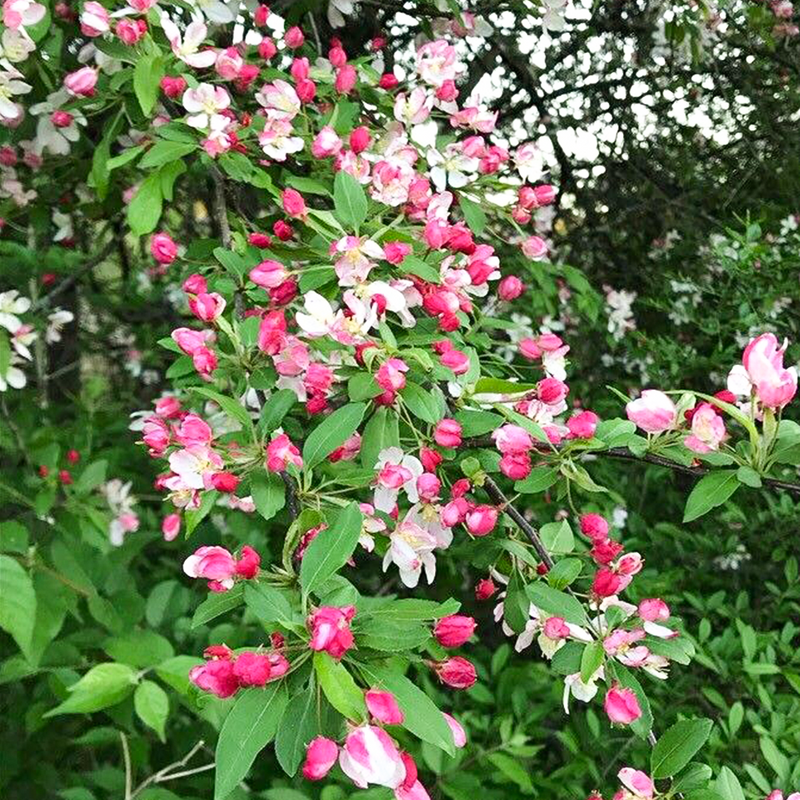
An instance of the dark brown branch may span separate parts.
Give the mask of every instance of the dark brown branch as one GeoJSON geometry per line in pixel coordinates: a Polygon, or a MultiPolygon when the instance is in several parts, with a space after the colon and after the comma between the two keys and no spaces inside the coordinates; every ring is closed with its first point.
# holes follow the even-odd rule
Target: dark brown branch
{"type": "Polygon", "coordinates": [[[538,532],[505,496],[495,482],[487,476],[484,480],[483,486],[490,498],[503,509],[528,538],[542,561],[549,569],[553,567],[554,563],[542,541],[539,536],[538,532]]]}
{"type": "Polygon", "coordinates": [[[279,474],[285,484],[287,505],[291,519],[296,520],[300,512],[295,481],[287,472],[281,471],[279,474]]]}

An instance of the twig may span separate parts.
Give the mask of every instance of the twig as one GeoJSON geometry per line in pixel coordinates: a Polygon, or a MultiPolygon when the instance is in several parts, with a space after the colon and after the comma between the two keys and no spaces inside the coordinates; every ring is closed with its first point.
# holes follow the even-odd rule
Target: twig
{"type": "Polygon", "coordinates": [[[286,491],[288,509],[292,520],[296,519],[299,515],[299,507],[295,482],[293,478],[285,471],[280,471],[280,475],[285,485],[286,491]]]}
{"type": "Polygon", "coordinates": [[[123,751],[123,755],[125,770],[125,800],[132,800],[132,783],[131,762],[127,739],[124,733],[120,732],[120,737],[123,751]]]}
{"type": "MultiPolygon", "coordinates": [[[[219,229],[223,247],[231,250],[232,238],[225,195],[225,183],[224,178],[218,168],[212,167],[211,174],[214,186],[213,199],[213,213],[219,229]]],[[[241,319],[244,315],[244,299],[241,286],[235,291],[234,300],[236,316],[241,319]]]]}
{"type": "Polygon", "coordinates": [[[322,54],[322,48],[321,41],[316,23],[313,12],[309,12],[308,16],[310,24],[314,37],[318,53],[322,54]]]}
{"type": "Polygon", "coordinates": [[[130,795],[126,794],[126,800],[133,800],[146,788],[153,783],[158,783],[205,771],[214,767],[213,763],[196,768],[179,772],[171,772],[173,770],[185,767],[188,763],[199,750],[204,747],[204,741],[200,739],[183,758],[168,765],[144,780],[130,795]]]}
{"type": "Polygon", "coordinates": [[[21,456],[29,467],[32,466],[29,454],[18,428],[14,422],[8,410],[4,396],[0,401],[0,408],[4,417],[8,427],[11,432],[21,456]]]}
{"type": "Polygon", "coordinates": [[[502,506],[505,511],[528,538],[542,561],[549,569],[553,567],[554,563],[542,541],[539,536],[538,532],[505,496],[495,482],[487,476],[484,480],[483,487],[494,502],[502,506]]]}

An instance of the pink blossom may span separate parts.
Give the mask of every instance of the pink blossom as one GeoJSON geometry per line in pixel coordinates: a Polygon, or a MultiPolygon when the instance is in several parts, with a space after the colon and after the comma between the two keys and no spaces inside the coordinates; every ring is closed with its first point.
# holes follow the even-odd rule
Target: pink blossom
{"type": "Polygon", "coordinates": [[[403,242],[388,242],[383,244],[383,251],[385,260],[394,265],[398,265],[402,263],[406,256],[412,252],[412,246],[403,242]]]}
{"type": "Polygon", "coordinates": [[[475,587],[475,594],[477,600],[481,601],[489,599],[495,594],[498,589],[491,578],[485,578],[478,581],[475,587]]]}
{"type": "Polygon", "coordinates": [[[389,736],[380,728],[368,725],[363,725],[349,732],[339,756],[339,764],[343,771],[360,788],[366,788],[371,784],[397,789],[405,778],[406,770],[399,752],[389,736]]]}
{"type": "Polygon", "coordinates": [[[324,126],[314,139],[312,145],[312,155],[318,159],[333,157],[342,149],[343,143],[341,139],[331,126],[324,126]]]}
{"type": "Polygon", "coordinates": [[[616,594],[621,590],[623,583],[622,578],[611,570],[605,567],[597,571],[595,575],[592,586],[592,593],[598,597],[609,597],[616,594]]]}
{"type": "Polygon", "coordinates": [[[304,44],[305,40],[304,34],[300,27],[296,26],[292,26],[284,33],[284,42],[289,49],[298,49],[304,44]]]}
{"type": "Polygon", "coordinates": [[[621,688],[615,683],[606,694],[604,702],[604,709],[610,721],[615,724],[628,725],[640,718],[642,713],[637,697],[631,689],[621,688]]]}
{"type": "Polygon", "coordinates": [[[656,598],[652,599],[645,599],[640,602],[638,608],[638,614],[641,619],[648,622],[664,621],[670,618],[670,610],[667,604],[661,599],[656,598]]]}
{"type": "Polygon", "coordinates": [[[641,798],[644,800],[650,800],[653,796],[655,789],[653,782],[644,772],[627,767],[619,770],[618,777],[624,786],[634,794],[636,798],[641,798]]]}
{"type": "Polygon", "coordinates": [[[533,448],[533,441],[530,435],[525,429],[518,425],[512,424],[506,424],[494,431],[491,435],[495,442],[497,449],[504,454],[509,454],[526,453],[533,448]]]}
{"type": "Polygon", "coordinates": [[[371,715],[377,720],[385,724],[401,724],[404,720],[404,715],[392,693],[375,689],[372,689],[366,692],[365,699],[367,707],[371,715]]]}
{"type": "Polygon", "coordinates": [[[719,446],[726,434],[725,424],[721,417],[717,414],[714,406],[709,403],[702,403],[694,412],[692,419],[691,435],[684,439],[684,443],[687,448],[698,454],[703,454],[718,450],[719,446]]]}
{"type": "Polygon", "coordinates": [[[212,322],[218,318],[223,312],[226,306],[226,302],[224,298],[217,293],[201,293],[201,294],[190,296],[188,302],[191,312],[199,319],[206,322],[212,322]]]}
{"type": "Polygon", "coordinates": [[[183,564],[183,572],[191,578],[201,578],[213,581],[218,581],[228,588],[233,586],[233,578],[236,573],[236,563],[231,553],[224,548],[217,546],[204,546],[197,549],[195,553],[186,558],[183,564]]]}
{"type": "Polygon", "coordinates": [[[591,439],[595,434],[599,418],[593,411],[583,411],[567,420],[567,426],[569,430],[568,438],[591,439]]]}
{"type": "Polygon", "coordinates": [[[550,617],[544,621],[543,632],[548,638],[557,640],[567,638],[570,634],[570,629],[563,618],[559,617],[550,617]]]}
{"type": "Polygon", "coordinates": [[[322,606],[315,611],[308,619],[308,625],[311,631],[311,639],[309,645],[312,650],[326,652],[335,659],[340,659],[354,645],[354,638],[349,625],[355,614],[355,606],[340,607],[322,606]]]}
{"type": "Polygon", "coordinates": [[[749,396],[752,390],[759,401],[765,408],[778,409],[782,408],[792,400],[797,390],[797,372],[795,367],[784,368],[783,361],[787,343],[779,347],[777,339],[773,333],[765,333],[751,340],[743,352],[742,365],[734,366],[728,377],[728,389],[738,396],[749,396]]]}
{"type": "Polygon", "coordinates": [[[359,154],[368,148],[371,142],[371,136],[368,128],[364,126],[357,127],[350,133],[349,140],[350,147],[353,153],[357,155],[359,154]]]}
{"type": "Polygon", "coordinates": [[[303,462],[298,449],[286,434],[281,434],[271,441],[267,447],[267,458],[266,463],[267,469],[273,472],[278,472],[285,471],[290,463],[299,469],[302,468],[303,462]]]}
{"type": "Polygon", "coordinates": [[[303,219],[307,216],[308,211],[304,200],[301,194],[296,190],[291,188],[283,189],[282,196],[282,203],[285,213],[289,216],[294,218],[303,219]]]}
{"type": "Polygon", "coordinates": [[[626,406],[626,413],[629,420],[633,422],[640,428],[648,433],[658,434],[671,429],[675,426],[677,411],[675,404],[666,394],[657,390],[644,390],[639,399],[629,402],[626,406]]]}
{"type": "Polygon", "coordinates": [[[420,499],[424,502],[433,503],[439,498],[439,494],[441,487],[441,482],[435,474],[425,472],[417,478],[417,488],[420,499]]]}
{"type": "Polygon", "coordinates": [[[138,42],[147,32],[147,22],[143,19],[132,20],[128,19],[118,21],[115,31],[118,38],[126,45],[132,46],[138,42]]]}
{"type": "Polygon", "coordinates": [[[609,525],[605,518],[599,514],[595,513],[588,513],[581,516],[580,521],[580,527],[583,534],[596,541],[598,540],[602,541],[608,536],[609,530],[609,525]]]}
{"type": "Polygon", "coordinates": [[[336,71],[334,83],[334,87],[337,93],[342,94],[348,94],[354,89],[357,82],[357,73],[356,69],[353,65],[345,64],[336,71]]]}
{"type": "Polygon", "coordinates": [[[335,463],[339,461],[351,461],[359,454],[361,447],[361,435],[357,433],[353,433],[341,446],[329,454],[328,459],[331,463],[335,463]]]}
{"type": "Polygon", "coordinates": [[[444,82],[454,80],[461,69],[455,48],[443,40],[436,40],[425,44],[418,48],[416,56],[417,62],[417,71],[424,82],[439,88],[444,82]]]}
{"type": "Polygon", "coordinates": [[[386,392],[396,393],[402,390],[406,384],[405,374],[409,368],[407,364],[401,359],[397,358],[390,358],[380,366],[375,375],[375,379],[379,386],[386,392]]]}
{"type": "Polygon", "coordinates": [[[306,753],[306,758],[302,769],[303,775],[307,780],[316,781],[324,778],[336,762],[339,752],[338,747],[334,741],[325,737],[318,736],[309,743],[306,753]]]}
{"type": "Polygon", "coordinates": [[[472,617],[464,615],[450,615],[441,618],[436,623],[433,630],[435,638],[444,647],[450,648],[459,647],[467,642],[472,636],[476,627],[476,621],[472,617]]]}
{"type": "Polygon", "coordinates": [[[170,434],[169,429],[164,421],[158,417],[154,416],[149,418],[144,422],[143,429],[143,441],[148,447],[151,456],[158,456],[163,454],[170,443],[170,434]]]}
{"type": "Polygon", "coordinates": [[[108,12],[100,3],[91,0],[84,4],[80,17],[81,32],[86,36],[93,37],[100,36],[110,30],[110,16],[108,12]]]}
{"type": "Polygon", "coordinates": [[[487,505],[477,505],[467,513],[465,521],[467,528],[472,535],[477,536],[484,536],[490,533],[494,528],[497,522],[498,516],[498,512],[495,507],[487,505]]]}
{"type": "Polygon", "coordinates": [[[532,464],[530,456],[526,453],[509,453],[502,456],[499,465],[501,472],[511,479],[516,481],[525,479],[530,473],[532,469],[532,464]]]}
{"type": "Polygon", "coordinates": [[[270,659],[267,654],[252,652],[242,652],[236,658],[234,664],[234,674],[238,681],[240,686],[264,686],[270,680],[271,666],[270,659]]]}

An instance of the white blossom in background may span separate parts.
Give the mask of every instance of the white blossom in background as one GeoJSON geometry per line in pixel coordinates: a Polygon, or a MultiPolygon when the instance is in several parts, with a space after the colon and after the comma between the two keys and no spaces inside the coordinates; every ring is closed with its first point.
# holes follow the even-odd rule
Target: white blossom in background
{"type": "Polygon", "coordinates": [[[637,297],[637,293],[624,290],[616,290],[605,285],[606,301],[606,306],[608,314],[607,330],[615,341],[621,341],[628,332],[636,329],[636,324],[632,308],[633,303],[637,297]]]}

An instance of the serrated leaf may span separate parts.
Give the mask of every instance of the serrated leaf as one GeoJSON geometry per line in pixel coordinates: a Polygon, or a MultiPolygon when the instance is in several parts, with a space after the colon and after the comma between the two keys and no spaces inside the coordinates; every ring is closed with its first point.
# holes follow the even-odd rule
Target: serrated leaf
{"type": "Polygon", "coordinates": [[[737,479],[737,473],[733,469],[713,472],[703,477],[695,486],[687,499],[684,513],[683,522],[693,521],[707,513],[712,509],[726,502],[741,485],[737,479]]]}
{"type": "Polygon", "coordinates": [[[241,605],[244,601],[244,583],[237,583],[229,591],[216,593],[212,592],[196,609],[192,619],[191,627],[195,628],[201,626],[241,605]]]}
{"type": "Polygon", "coordinates": [[[340,512],[330,526],[319,533],[307,547],[301,563],[300,582],[306,595],[320,586],[342,567],[348,560],[354,551],[361,533],[363,516],[357,503],[353,502],[340,512]]]}
{"type": "Polygon", "coordinates": [[[334,181],[334,205],[336,217],[343,226],[352,228],[358,233],[360,227],[366,218],[368,205],[366,195],[361,185],[354,177],[344,170],[340,170],[336,175],[334,181]]]}
{"type": "Polygon", "coordinates": [[[315,673],[328,702],[348,720],[359,722],[366,717],[366,708],[363,691],[359,689],[346,667],[324,652],[315,652],[313,658],[315,673]]]}
{"type": "Polygon", "coordinates": [[[351,403],[333,412],[321,421],[308,436],[303,448],[303,469],[310,469],[321,462],[332,452],[339,447],[351,436],[356,432],[363,418],[366,408],[365,403],[351,403]]]}
{"type": "Polygon", "coordinates": [[[316,736],[318,729],[316,718],[316,692],[312,689],[307,689],[292,698],[287,706],[275,737],[275,750],[278,761],[285,772],[290,776],[295,775],[305,755],[307,744],[316,736]]]}
{"type": "Polygon", "coordinates": [[[566,621],[574,624],[583,625],[587,623],[586,613],[582,604],[573,596],[545,585],[542,581],[527,585],[526,592],[531,602],[539,608],[551,615],[563,617],[566,621]]]}
{"type": "Polygon", "coordinates": [[[279,475],[265,471],[258,471],[252,474],[250,481],[251,494],[258,513],[266,520],[272,519],[283,507],[285,503],[285,484],[279,475]]]}

